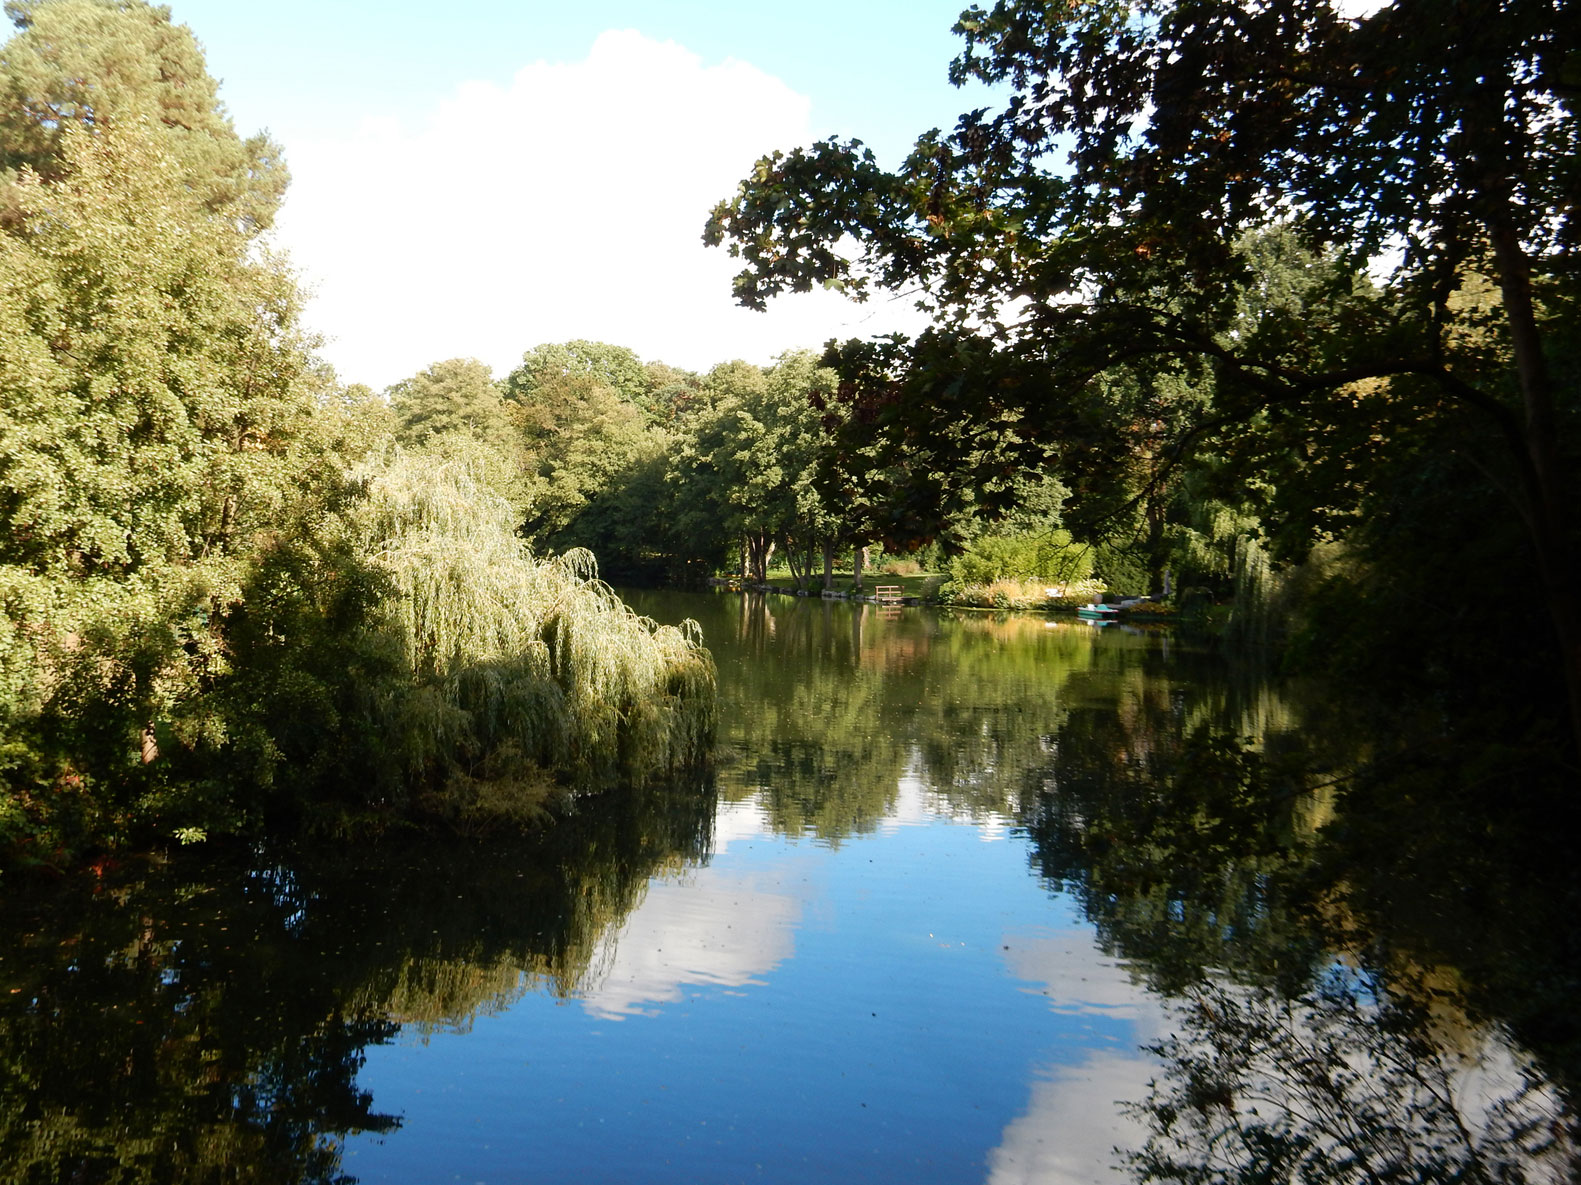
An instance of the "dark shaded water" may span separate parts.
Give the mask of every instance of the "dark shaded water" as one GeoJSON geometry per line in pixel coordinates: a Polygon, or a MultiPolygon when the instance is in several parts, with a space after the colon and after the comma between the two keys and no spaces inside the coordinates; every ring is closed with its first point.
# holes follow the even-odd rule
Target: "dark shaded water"
{"type": "MultiPolygon", "coordinates": [[[[1299,693],[1233,674],[1168,637],[1023,617],[954,617],[810,601],[633,593],[637,606],[659,619],[699,618],[721,667],[719,770],[713,784],[592,799],[544,837],[229,853],[193,850],[6,899],[0,914],[0,1181],[716,1181],[1073,1182],[1153,1174],[1161,1179],[1564,1180],[1571,1171],[1567,1107],[1577,999],[1567,898],[1505,875],[1510,860],[1484,826],[1472,841],[1354,828],[1338,795],[1377,745],[1302,706],[1299,693]],[[1313,737],[1325,728],[1346,737],[1316,761],[1313,737]]],[[[1411,805],[1416,826],[1437,826],[1431,806],[1411,805]]]]}

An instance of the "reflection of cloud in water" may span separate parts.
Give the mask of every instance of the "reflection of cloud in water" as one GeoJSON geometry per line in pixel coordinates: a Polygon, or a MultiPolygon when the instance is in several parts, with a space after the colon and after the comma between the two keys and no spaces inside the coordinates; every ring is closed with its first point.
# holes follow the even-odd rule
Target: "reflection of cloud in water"
{"type": "Polygon", "coordinates": [[[1108,958],[1094,947],[1091,930],[1070,928],[1006,934],[1002,940],[1004,960],[1014,977],[1040,986],[1023,989],[1047,997],[1054,1011],[1097,1014],[1123,1019],[1138,1020],[1158,1014],[1153,997],[1142,995],[1122,962],[1108,958]]]}
{"type": "Polygon", "coordinates": [[[716,812],[713,831],[713,851],[716,855],[725,852],[732,842],[772,837],[774,832],[770,817],[762,805],[760,795],[755,795],[745,800],[734,802],[720,801],[716,812]]]}
{"type": "Polygon", "coordinates": [[[992,842],[1006,838],[1014,825],[1014,820],[996,811],[974,810],[957,802],[924,780],[921,757],[914,753],[909,769],[899,780],[888,811],[879,824],[878,831],[884,835],[894,834],[903,827],[928,825],[941,820],[977,828],[983,842],[992,842]]]}
{"type": "Polygon", "coordinates": [[[593,964],[604,969],[592,987],[582,994],[583,1008],[597,1016],[613,1019],[647,1011],[643,1006],[682,1000],[684,985],[737,987],[762,982],[756,978],[793,954],[795,929],[801,919],[801,903],[797,899],[760,888],[763,877],[731,875],[704,868],[686,882],[654,882],[643,902],[617,930],[605,932],[593,964]]]}
{"type": "Polygon", "coordinates": [[[1149,1058],[1098,1050],[1078,1065],[1058,1068],[1051,1077],[1034,1082],[1027,1112],[1006,1126],[999,1146],[989,1154],[988,1185],[1075,1185],[1128,1179],[1116,1165],[1115,1146],[1135,1147],[1146,1137],[1145,1125],[1121,1113],[1116,1101],[1140,1099],[1157,1067],[1149,1058]]]}
{"type": "Polygon", "coordinates": [[[916,762],[914,757],[913,766],[900,778],[889,810],[877,828],[881,834],[893,834],[903,827],[922,825],[933,821],[937,816],[932,796],[915,770],[916,762]]]}
{"type": "MultiPolygon", "coordinates": [[[[1105,957],[1094,946],[1090,931],[1072,928],[1006,933],[1002,955],[1011,973],[1030,984],[1025,990],[1046,996],[1053,1011],[1127,1022],[1124,1043],[1093,1049],[1080,1063],[1046,1068],[1041,1079],[1034,1082],[1026,1111],[1005,1128],[1000,1145],[989,1154],[989,1185],[1072,1185],[1126,1179],[1115,1166],[1115,1146],[1136,1147],[1146,1135],[1144,1126],[1120,1112],[1120,1102],[1140,1100],[1158,1069],[1156,1061],[1140,1051],[1140,1046],[1156,1039],[1165,1029],[1165,1010],[1154,996],[1142,995],[1122,963],[1105,957]]],[[[1106,1039],[1094,1033],[1095,1045],[1106,1039]]]]}

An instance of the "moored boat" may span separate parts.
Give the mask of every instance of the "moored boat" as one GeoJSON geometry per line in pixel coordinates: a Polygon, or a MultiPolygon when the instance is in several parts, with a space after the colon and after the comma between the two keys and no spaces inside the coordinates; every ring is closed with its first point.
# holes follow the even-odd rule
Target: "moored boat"
{"type": "Polygon", "coordinates": [[[1077,609],[1078,616],[1091,620],[1118,620],[1121,611],[1115,606],[1097,603],[1089,603],[1077,609]]]}

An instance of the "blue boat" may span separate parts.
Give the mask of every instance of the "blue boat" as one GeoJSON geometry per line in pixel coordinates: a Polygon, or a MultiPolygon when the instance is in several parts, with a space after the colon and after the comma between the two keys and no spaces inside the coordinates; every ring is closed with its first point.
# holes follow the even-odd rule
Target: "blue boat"
{"type": "Polygon", "coordinates": [[[1078,608],[1077,613],[1079,617],[1090,620],[1105,621],[1119,620],[1120,610],[1115,606],[1097,603],[1089,603],[1078,608]]]}

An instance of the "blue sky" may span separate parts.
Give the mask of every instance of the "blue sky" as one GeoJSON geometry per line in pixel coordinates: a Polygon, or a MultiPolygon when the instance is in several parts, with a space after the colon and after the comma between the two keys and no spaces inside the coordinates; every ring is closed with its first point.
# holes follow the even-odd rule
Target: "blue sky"
{"type": "Polygon", "coordinates": [[[732,261],[698,241],[707,213],[761,153],[828,135],[859,136],[894,164],[919,133],[984,100],[949,86],[945,72],[960,43],[950,32],[962,0],[811,0],[793,5],[625,0],[575,10],[563,4],[479,2],[439,7],[405,0],[366,4],[280,0],[262,8],[226,0],[172,0],[172,17],[197,33],[239,132],[268,128],[283,145],[294,179],[277,237],[316,292],[308,318],[329,339],[323,352],[345,379],[382,387],[445,357],[477,356],[502,373],[537,343],[584,336],[631,346],[643,356],[697,369],[738,356],[762,363],[783,350],[917,323],[904,300],[857,308],[830,294],[785,298],[765,316],[734,309],[728,297],[732,261]]]}

